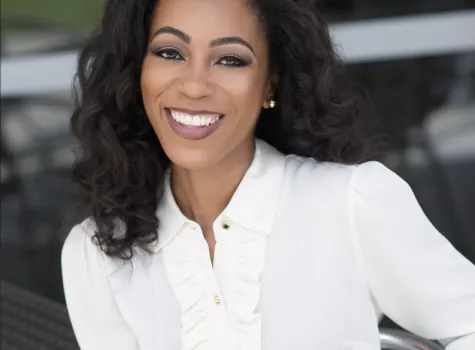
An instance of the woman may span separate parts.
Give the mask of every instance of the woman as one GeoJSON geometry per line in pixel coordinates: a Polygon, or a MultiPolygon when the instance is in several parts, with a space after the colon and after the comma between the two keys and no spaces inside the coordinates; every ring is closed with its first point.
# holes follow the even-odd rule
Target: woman
{"type": "Polygon", "coordinates": [[[62,264],[66,300],[75,333],[82,349],[286,350],[379,349],[378,320],[382,312],[413,333],[444,342],[450,350],[475,349],[475,270],[426,219],[409,187],[399,177],[379,163],[369,160],[368,146],[358,130],[358,101],[341,78],[326,26],[308,0],[108,0],[100,28],[80,55],[78,74],[81,97],[71,125],[84,150],[73,170],[90,211],[90,217],[72,229],[63,247],[62,264]]]}

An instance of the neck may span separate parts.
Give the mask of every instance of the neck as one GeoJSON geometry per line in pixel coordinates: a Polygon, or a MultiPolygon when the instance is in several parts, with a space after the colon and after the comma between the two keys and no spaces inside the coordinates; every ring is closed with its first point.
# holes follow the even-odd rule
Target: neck
{"type": "Polygon", "coordinates": [[[199,224],[204,231],[212,231],[212,224],[229,203],[234,193],[253,160],[255,149],[254,141],[240,146],[220,162],[206,169],[194,170],[186,169],[172,164],[172,171],[171,184],[173,193],[176,201],[180,209],[185,216],[199,224]]]}

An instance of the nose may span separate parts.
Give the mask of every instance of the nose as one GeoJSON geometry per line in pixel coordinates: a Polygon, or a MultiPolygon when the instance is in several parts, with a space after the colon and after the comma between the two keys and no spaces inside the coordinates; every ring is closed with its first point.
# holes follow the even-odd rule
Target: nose
{"type": "Polygon", "coordinates": [[[202,64],[193,64],[189,63],[183,71],[180,81],[178,85],[179,91],[186,96],[191,99],[200,99],[212,95],[212,85],[210,81],[210,68],[202,64]]]}

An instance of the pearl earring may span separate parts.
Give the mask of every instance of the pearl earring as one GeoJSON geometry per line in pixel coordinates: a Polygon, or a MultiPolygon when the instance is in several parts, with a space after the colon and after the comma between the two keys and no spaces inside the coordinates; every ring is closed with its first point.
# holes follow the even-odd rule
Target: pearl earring
{"type": "Polygon", "coordinates": [[[276,106],[276,102],[274,100],[270,100],[269,102],[269,106],[270,108],[274,108],[276,106]]]}

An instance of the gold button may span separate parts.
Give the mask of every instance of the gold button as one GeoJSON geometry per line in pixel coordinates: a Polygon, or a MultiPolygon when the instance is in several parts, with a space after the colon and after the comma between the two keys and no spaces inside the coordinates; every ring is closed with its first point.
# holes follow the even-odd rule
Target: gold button
{"type": "Polygon", "coordinates": [[[222,222],[222,228],[226,230],[227,230],[231,227],[230,226],[228,223],[224,222],[222,222]]]}
{"type": "Polygon", "coordinates": [[[219,296],[215,296],[214,300],[215,304],[219,305],[220,303],[221,305],[221,301],[219,297],[219,296]]]}

